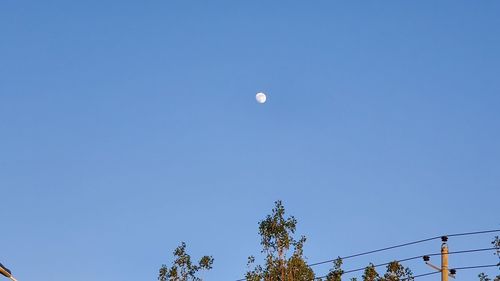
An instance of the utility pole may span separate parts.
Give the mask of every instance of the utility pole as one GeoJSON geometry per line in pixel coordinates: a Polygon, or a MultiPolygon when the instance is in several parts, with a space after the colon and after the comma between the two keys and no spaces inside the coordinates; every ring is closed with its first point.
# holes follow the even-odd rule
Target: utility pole
{"type": "Polygon", "coordinates": [[[447,243],[448,237],[446,236],[442,236],[441,238],[442,242],[441,249],[441,267],[436,266],[430,263],[430,257],[428,256],[423,256],[423,259],[425,263],[436,271],[441,273],[441,281],[448,281],[448,277],[450,277],[455,278],[456,270],[454,269],[449,270],[448,259],[449,250],[448,247],[447,243]]]}
{"type": "Polygon", "coordinates": [[[447,242],[448,238],[447,236],[443,236],[442,238],[441,236],[442,241],[441,250],[441,281],[448,281],[448,276],[449,272],[448,267],[448,252],[449,254],[447,242]]]}

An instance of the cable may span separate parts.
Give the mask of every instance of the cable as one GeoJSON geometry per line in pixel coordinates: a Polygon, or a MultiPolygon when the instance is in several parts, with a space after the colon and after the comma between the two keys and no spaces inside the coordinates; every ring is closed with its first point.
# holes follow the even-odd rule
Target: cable
{"type": "MultiPolygon", "coordinates": [[[[436,237],[432,237],[424,239],[406,243],[396,245],[369,251],[359,253],[343,257],[339,257],[343,260],[356,257],[384,251],[388,250],[407,246],[421,243],[441,238],[442,236],[434,236],[436,237]]],[[[472,232],[460,233],[445,235],[444,236],[452,237],[461,236],[481,234],[496,232],[500,232],[500,229],[496,229],[492,230],[488,230],[472,232]]],[[[310,267],[323,264],[332,262],[336,260],[337,259],[331,259],[329,260],[323,261],[310,264],[309,265],[310,267]]]]}
{"type": "MultiPolygon", "coordinates": [[[[487,265],[471,266],[454,268],[452,269],[459,270],[464,270],[481,268],[498,267],[496,266],[500,267],[500,263],[496,264],[487,265]]],[[[441,273],[440,271],[436,271],[432,272],[422,274],[416,275],[415,275],[411,277],[408,277],[400,279],[400,281],[408,280],[412,280],[416,278],[431,275],[441,273]]],[[[315,278],[315,280],[316,280],[328,277],[326,276],[328,275],[320,277],[315,278]]],[[[343,272],[346,273],[348,272],[343,272]]]]}
{"type": "MultiPolygon", "coordinates": [[[[469,253],[474,252],[478,252],[492,250],[497,249],[493,247],[493,248],[474,249],[470,250],[466,250],[450,252],[448,253],[449,255],[454,254],[469,253]]],[[[424,255],[418,255],[420,256],[415,256],[398,260],[396,261],[399,262],[403,262],[416,259],[423,258],[424,255]]],[[[346,271],[344,271],[344,274],[349,273],[360,271],[361,271],[367,268],[366,267],[360,268],[346,271]]],[[[387,263],[376,264],[378,265],[373,265],[374,268],[390,264],[392,262],[385,262],[387,263]]],[[[432,253],[425,256],[436,256],[441,255],[441,253],[432,253]]]]}
{"type": "MultiPolygon", "coordinates": [[[[402,281],[407,280],[412,280],[416,278],[426,276],[436,274],[441,272],[437,271],[434,271],[436,272],[432,272],[421,274],[415,275],[413,276],[400,279],[398,280],[402,281]]],[[[318,277],[313,280],[317,280],[322,279],[328,277],[326,276],[321,276],[323,277],[318,277]]]]}
{"type": "MultiPolygon", "coordinates": [[[[429,241],[442,237],[440,236],[436,236],[438,237],[434,237],[416,241],[397,245],[379,249],[364,252],[347,256],[343,257],[339,257],[343,260],[351,258],[365,255],[369,254],[388,250],[392,249],[411,245],[429,241]]],[[[314,266],[332,262],[338,259],[331,259],[329,260],[323,261],[310,264],[309,265],[310,267],[314,266]]]]}
{"type": "MultiPolygon", "coordinates": [[[[474,252],[478,252],[492,250],[496,249],[494,246],[493,248],[473,249],[469,250],[465,250],[450,252],[448,253],[449,255],[454,254],[469,253],[474,252]]],[[[419,255],[420,256],[415,256],[403,259],[397,260],[397,262],[403,262],[416,259],[423,258],[425,255],[419,255]]],[[[366,269],[366,267],[361,267],[363,268],[359,268],[345,271],[342,272],[342,275],[355,272],[362,271],[366,269]]],[[[387,262],[385,263],[377,264],[372,266],[375,268],[382,266],[388,265],[392,262],[387,262]]],[[[426,255],[425,256],[436,256],[441,255],[441,253],[440,253],[434,253],[426,255]]],[[[457,269],[459,268],[454,268],[457,269]]]]}
{"type": "Polygon", "coordinates": [[[498,267],[496,266],[500,267],[500,263],[496,264],[488,265],[472,266],[462,267],[454,268],[452,269],[459,270],[463,270],[472,269],[481,268],[494,267],[498,267]]]}
{"type": "Polygon", "coordinates": [[[471,232],[463,233],[453,234],[445,235],[449,237],[463,236],[470,235],[481,234],[497,232],[500,232],[500,229],[495,229],[493,230],[489,230],[481,231],[471,232]]]}
{"type": "MultiPolygon", "coordinates": [[[[459,270],[464,270],[482,268],[496,267],[500,267],[500,263],[496,264],[484,265],[474,266],[460,267],[454,268],[452,269],[459,270]]],[[[441,272],[439,271],[434,271],[436,272],[432,272],[411,276],[413,277],[409,277],[401,279],[399,280],[401,281],[407,280],[409,279],[411,280],[415,278],[431,275],[436,274],[441,272]]],[[[322,279],[327,277],[329,275],[324,275],[326,276],[317,277],[313,280],[317,280],[322,279]]],[[[352,269],[351,271],[346,271],[342,273],[344,274],[354,272],[352,269]]],[[[476,250],[469,250],[465,251],[460,251],[461,254],[463,252],[469,252],[474,251],[476,250]]],[[[247,279],[245,279],[240,279],[236,281],[243,281],[247,279]]],[[[435,255],[436,254],[431,254],[427,256],[435,255]]],[[[379,265],[375,265],[374,267],[381,266],[379,265]]],[[[488,250],[495,249],[496,248],[492,248],[488,250]]],[[[459,253],[459,252],[453,252],[455,253],[459,253]]],[[[421,257],[423,256],[419,256],[417,257],[421,257]]],[[[451,254],[451,253],[452,252],[448,253],[451,254]]]]}
{"type": "MultiPolygon", "coordinates": [[[[458,233],[438,236],[428,238],[391,246],[374,250],[363,252],[342,257],[339,257],[343,260],[370,254],[389,250],[393,249],[407,246],[421,243],[430,241],[441,238],[441,237],[446,236],[451,237],[464,236],[482,234],[500,232],[500,229],[490,229],[492,230],[487,230],[471,232],[458,233]]],[[[332,259],[324,261],[308,264],[309,268],[310,267],[328,263],[329,263],[334,261],[338,259],[332,259]]],[[[242,278],[234,281],[245,281],[247,278],[242,278]]],[[[412,259],[417,258],[416,256],[412,259]]]]}
{"type": "Polygon", "coordinates": [[[416,275],[412,277],[409,277],[401,279],[401,281],[406,280],[411,280],[415,278],[431,275],[436,274],[441,272],[436,271],[435,272],[431,272],[422,274],[416,275]]]}

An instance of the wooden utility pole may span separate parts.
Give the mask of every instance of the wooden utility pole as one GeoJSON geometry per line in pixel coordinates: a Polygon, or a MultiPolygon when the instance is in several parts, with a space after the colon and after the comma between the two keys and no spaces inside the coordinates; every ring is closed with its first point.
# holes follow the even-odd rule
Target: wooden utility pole
{"type": "Polygon", "coordinates": [[[448,237],[446,236],[442,236],[441,238],[442,242],[441,249],[441,267],[439,267],[430,263],[430,256],[423,256],[423,259],[425,263],[436,271],[441,273],[441,281],[448,281],[448,277],[455,278],[456,270],[454,269],[449,270],[448,259],[449,251],[447,243],[448,237]]]}
{"type": "Polygon", "coordinates": [[[448,256],[449,250],[448,252],[447,238],[448,240],[447,236],[443,236],[442,238],[441,236],[442,241],[441,250],[441,281],[448,281],[449,268],[448,267],[448,256]]]}

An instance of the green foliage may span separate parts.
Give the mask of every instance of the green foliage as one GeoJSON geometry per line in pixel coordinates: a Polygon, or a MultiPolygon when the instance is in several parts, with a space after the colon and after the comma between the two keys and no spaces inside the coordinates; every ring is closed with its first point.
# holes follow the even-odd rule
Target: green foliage
{"type": "Polygon", "coordinates": [[[326,281],[341,281],[342,276],[344,272],[341,268],[341,267],[343,263],[342,259],[339,256],[334,262],[334,267],[331,269],[326,278],[326,281]]]}
{"type": "Polygon", "coordinates": [[[374,265],[371,262],[365,269],[362,278],[363,281],[374,281],[378,280],[380,276],[379,275],[376,270],[374,265]]]}
{"type": "Polygon", "coordinates": [[[496,254],[499,258],[500,260],[500,238],[499,236],[495,236],[494,240],[491,243],[494,247],[496,250],[495,256],[496,254]]]}
{"type": "Polygon", "coordinates": [[[197,272],[201,270],[208,270],[212,269],[214,259],[210,256],[203,256],[196,265],[192,263],[190,255],[186,253],[186,245],[183,241],[181,245],[176,248],[173,253],[175,259],[171,267],[169,269],[165,264],[160,267],[158,281],[201,281],[202,279],[197,276],[197,272]]]}
{"type": "MultiPolygon", "coordinates": [[[[246,281],[310,281],[315,280],[315,275],[313,271],[307,264],[303,255],[303,246],[307,238],[303,236],[297,241],[293,236],[295,233],[297,221],[293,216],[285,217],[285,209],[280,201],[276,201],[272,213],[259,223],[259,232],[261,239],[262,253],[265,254],[265,261],[264,265],[255,265],[255,257],[249,256],[247,265],[249,269],[246,274],[246,281]],[[293,253],[289,256],[287,254],[290,249],[293,249],[293,253]]],[[[370,264],[365,269],[362,279],[364,281],[413,281],[413,275],[410,269],[403,267],[399,262],[393,261],[387,267],[387,271],[382,278],[377,272],[374,265],[370,264]]],[[[333,268],[329,271],[325,281],[341,281],[344,273],[342,266],[343,262],[340,257],[333,262],[333,268]]],[[[357,281],[357,278],[351,278],[351,281],[357,281]]]]}
{"type": "MultiPolygon", "coordinates": [[[[491,277],[490,279],[489,276],[483,272],[478,275],[480,281],[491,281],[491,277]]],[[[497,275],[493,281],[500,281],[500,275],[497,275]]],[[[500,264],[499,265],[500,267],[500,264]]]]}
{"type": "MultiPolygon", "coordinates": [[[[499,259],[499,263],[498,264],[500,270],[500,238],[499,236],[495,236],[493,241],[491,243],[496,250],[497,251],[493,254],[496,255],[497,255],[499,259]]],[[[480,281],[491,281],[491,280],[488,275],[484,273],[480,273],[478,276],[480,281]]],[[[493,281],[500,281],[500,275],[497,275],[493,281]]]]}
{"type": "MultiPolygon", "coordinates": [[[[495,246],[496,252],[495,254],[498,256],[499,259],[499,261],[498,265],[500,270],[500,238],[499,236],[495,236],[494,240],[490,243],[495,246]]],[[[497,275],[494,280],[495,281],[500,281],[500,275],[497,275]]]]}
{"type": "Polygon", "coordinates": [[[480,273],[478,276],[480,281],[491,281],[491,279],[484,273],[480,273]]]}
{"type": "MultiPolygon", "coordinates": [[[[376,270],[374,265],[371,263],[366,267],[362,276],[362,281],[402,281],[400,280],[409,281],[413,281],[414,279],[412,271],[408,268],[403,266],[397,261],[394,261],[388,264],[386,273],[381,277],[376,270]]],[[[326,277],[326,281],[341,281],[344,272],[341,268],[343,262],[339,256],[334,262],[334,266],[326,277]]],[[[356,281],[358,278],[351,278],[350,281],[356,281]]]]}
{"type": "MultiPolygon", "coordinates": [[[[316,280],[314,272],[306,262],[303,252],[303,248],[307,237],[301,236],[298,240],[294,238],[297,224],[297,220],[292,216],[286,217],[284,207],[281,201],[276,201],[271,215],[267,215],[265,219],[259,222],[259,234],[261,238],[262,254],[266,255],[263,265],[256,264],[255,257],[250,256],[247,263],[248,269],[245,276],[246,281],[322,281],[321,277],[316,280]]],[[[175,260],[170,268],[163,264],[159,271],[158,281],[202,281],[196,274],[201,270],[211,270],[214,259],[210,256],[203,256],[197,263],[193,263],[190,256],[186,252],[186,245],[183,241],[174,251],[175,260]]],[[[414,281],[413,272],[396,261],[388,263],[385,275],[380,276],[372,262],[366,267],[362,276],[362,281],[414,281]]],[[[342,276],[344,272],[342,268],[343,260],[338,256],[326,277],[325,281],[342,281],[342,276]]],[[[500,239],[498,235],[491,243],[497,251],[493,254],[498,256],[500,262],[500,239]]],[[[484,272],[478,275],[480,281],[492,281],[484,272]]],[[[500,275],[496,275],[493,281],[500,281],[500,275]]],[[[351,278],[350,281],[357,281],[357,278],[351,278]]]]}
{"type": "Polygon", "coordinates": [[[285,217],[285,209],[281,201],[276,201],[271,215],[269,215],[263,220],[259,222],[259,233],[261,237],[261,244],[262,248],[261,252],[265,254],[265,262],[263,266],[259,265],[255,265],[255,259],[252,255],[248,259],[248,264],[249,270],[245,275],[247,281],[310,281],[314,279],[314,272],[307,264],[303,255],[303,246],[307,239],[303,236],[297,240],[293,237],[296,229],[297,221],[293,216],[285,217]],[[287,253],[292,249],[293,251],[291,255],[287,253]]]}
{"type": "Polygon", "coordinates": [[[403,280],[412,281],[414,280],[412,271],[408,268],[403,267],[398,261],[392,261],[394,262],[390,262],[387,266],[387,270],[383,277],[378,280],[383,281],[398,281],[403,280]]]}

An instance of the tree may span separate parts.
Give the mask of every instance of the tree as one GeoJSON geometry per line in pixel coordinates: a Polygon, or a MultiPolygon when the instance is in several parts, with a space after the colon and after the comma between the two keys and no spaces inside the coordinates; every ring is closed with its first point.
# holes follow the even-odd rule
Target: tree
{"type": "Polygon", "coordinates": [[[496,253],[493,253],[498,256],[500,262],[500,238],[499,236],[495,236],[494,240],[491,243],[494,247],[496,249],[496,253]]]}
{"type": "Polygon", "coordinates": [[[255,265],[255,259],[252,255],[248,259],[248,264],[249,270],[246,274],[246,281],[310,281],[314,279],[314,272],[307,264],[303,255],[303,247],[307,237],[301,236],[297,241],[293,236],[295,233],[297,221],[293,216],[285,217],[285,209],[281,201],[276,201],[271,215],[269,215],[263,220],[259,222],[259,234],[261,237],[261,243],[262,248],[261,253],[265,254],[265,262],[263,266],[259,265],[255,265]],[[288,255],[289,250],[293,250],[292,254],[288,255]]]}
{"type": "MultiPolygon", "coordinates": [[[[371,263],[366,267],[362,276],[362,280],[365,281],[413,281],[414,279],[412,271],[409,268],[402,265],[397,261],[393,261],[388,264],[387,267],[386,273],[381,277],[374,267],[376,266],[371,263]]],[[[336,262],[335,266],[338,272],[344,272],[340,270],[340,265],[336,262]]],[[[330,279],[333,281],[340,281],[340,274],[338,279],[330,279]]],[[[331,281],[328,278],[327,281],[331,281]]],[[[354,277],[350,280],[355,279],[354,277]]]]}
{"type": "Polygon", "coordinates": [[[478,276],[480,281],[491,281],[491,279],[484,273],[480,273],[478,276]]]}
{"type": "Polygon", "coordinates": [[[379,275],[376,270],[374,265],[371,262],[365,269],[362,278],[363,281],[375,281],[379,279],[379,275]]]}
{"type": "MultiPolygon", "coordinates": [[[[496,251],[495,255],[497,255],[499,259],[499,263],[497,264],[499,267],[500,270],[500,238],[499,236],[495,236],[495,239],[490,243],[495,246],[496,251]]],[[[497,275],[494,280],[495,281],[500,281],[500,275],[497,275]]]]}
{"type": "MultiPolygon", "coordinates": [[[[494,254],[495,255],[497,255],[499,259],[499,263],[498,264],[500,270],[500,238],[499,236],[495,236],[493,241],[491,243],[495,249],[496,250],[494,254]]],[[[483,272],[478,275],[480,281],[491,281],[491,280],[488,275],[483,272]]],[[[500,281],[500,275],[497,275],[493,281],[500,281]]]]}
{"type": "MultiPolygon", "coordinates": [[[[302,235],[298,240],[294,237],[298,221],[292,216],[286,216],[284,207],[281,201],[276,201],[271,213],[258,223],[262,249],[261,252],[265,257],[263,265],[257,264],[254,255],[248,258],[248,270],[245,276],[245,281],[322,281],[323,278],[327,281],[341,281],[344,274],[342,267],[343,261],[340,257],[333,261],[333,267],[325,277],[315,278],[315,274],[311,267],[306,262],[303,251],[306,237],[302,235]]],[[[196,274],[201,270],[211,270],[214,259],[210,256],[203,256],[197,263],[193,264],[190,256],[186,252],[186,245],[183,241],[174,251],[175,260],[170,268],[164,265],[160,268],[158,281],[202,281],[196,274]]],[[[386,271],[382,277],[376,270],[376,266],[371,263],[365,268],[362,277],[362,281],[413,281],[414,277],[412,272],[408,267],[404,267],[399,261],[394,261],[387,264],[386,271]]],[[[496,250],[494,254],[498,256],[500,262],[500,239],[497,235],[491,243],[496,250]]],[[[480,281],[492,281],[484,272],[478,275],[480,281]]],[[[496,275],[493,281],[500,281],[500,275],[496,275]]],[[[355,277],[349,281],[358,281],[355,277]]]]}
{"type": "Polygon", "coordinates": [[[402,266],[398,261],[393,261],[388,264],[386,274],[385,272],[384,277],[380,278],[380,281],[396,281],[405,280],[410,281],[414,280],[412,271],[407,267],[402,266]]]}
{"type": "Polygon", "coordinates": [[[210,256],[204,256],[199,260],[197,264],[192,263],[190,255],[186,253],[186,244],[182,241],[181,245],[176,248],[173,253],[175,259],[171,267],[169,269],[165,264],[160,267],[158,281],[202,281],[202,279],[197,276],[197,272],[201,270],[208,270],[212,269],[214,259],[210,256]]]}
{"type": "MultiPolygon", "coordinates": [[[[303,255],[303,247],[306,240],[305,235],[297,240],[293,237],[295,233],[297,221],[293,216],[285,217],[285,209],[281,201],[276,201],[271,215],[269,215],[263,220],[259,222],[259,233],[261,237],[261,244],[262,248],[261,253],[265,254],[265,261],[264,265],[255,265],[255,257],[251,256],[248,259],[248,265],[249,269],[246,274],[246,281],[309,281],[316,280],[314,272],[307,264],[303,255]],[[291,256],[287,255],[290,250],[294,250],[291,256]]],[[[399,262],[393,261],[387,267],[387,272],[381,277],[377,272],[374,265],[370,263],[366,268],[362,277],[364,281],[413,281],[413,275],[410,269],[403,267],[399,262]]],[[[344,273],[342,268],[343,260],[339,257],[333,263],[333,267],[325,277],[325,281],[341,281],[344,273]]],[[[352,278],[351,281],[356,281],[356,278],[352,278]]]]}
{"type": "Polygon", "coordinates": [[[326,277],[326,281],[341,281],[343,273],[345,272],[341,269],[341,267],[343,263],[342,259],[339,257],[334,261],[334,265],[333,267],[330,271],[326,277]]]}

